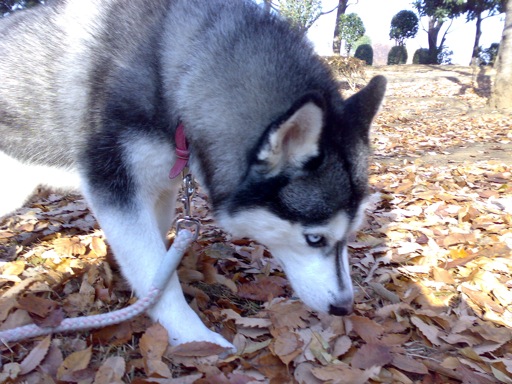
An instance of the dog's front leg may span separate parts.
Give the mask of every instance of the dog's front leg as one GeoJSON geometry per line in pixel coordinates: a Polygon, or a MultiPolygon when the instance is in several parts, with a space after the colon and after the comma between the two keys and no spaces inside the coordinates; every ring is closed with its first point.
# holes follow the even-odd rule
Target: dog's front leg
{"type": "MultiPolygon", "coordinates": [[[[174,212],[174,203],[178,186],[175,185],[173,189],[152,198],[150,193],[141,193],[130,203],[122,206],[106,203],[96,194],[85,188],[85,193],[104,232],[125,278],[128,280],[138,297],[144,297],[149,291],[153,278],[157,274],[162,259],[167,254],[165,235],[169,227],[164,228],[172,219],[174,212]]],[[[227,341],[223,337],[207,328],[186,301],[176,272],[174,272],[159,301],[149,312],[152,319],[161,323],[168,330],[171,346],[194,341],[205,341],[218,344],[233,351],[233,345],[227,341]]]]}

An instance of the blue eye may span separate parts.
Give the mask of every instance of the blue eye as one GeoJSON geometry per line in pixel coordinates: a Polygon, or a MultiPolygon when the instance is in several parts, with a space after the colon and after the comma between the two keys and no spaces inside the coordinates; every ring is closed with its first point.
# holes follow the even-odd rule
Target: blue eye
{"type": "Polygon", "coordinates": [[[305,239],[308,245],[312,247],[323,247],[327,244],[325,237],[321,235],[311,234],[305,234],[305,239]]]}

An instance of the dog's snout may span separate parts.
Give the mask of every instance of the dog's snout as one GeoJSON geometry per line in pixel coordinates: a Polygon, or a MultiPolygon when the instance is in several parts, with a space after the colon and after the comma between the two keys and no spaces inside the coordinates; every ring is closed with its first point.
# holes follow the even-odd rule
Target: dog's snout
{"type": "Polygon", "coordinates": [[[337,316],[345,316],[351,314],[353,310],[353,308],[352,304],[348,305],[346,305],[336,306],[331,304],[329,307],[329,314],[337,316]]]}

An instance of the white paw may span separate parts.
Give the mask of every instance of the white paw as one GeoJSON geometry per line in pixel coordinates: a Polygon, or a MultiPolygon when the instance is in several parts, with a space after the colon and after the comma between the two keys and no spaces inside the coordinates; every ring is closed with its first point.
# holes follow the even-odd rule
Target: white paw
{"type": "Polygon", "coordinates": [[[229,353],[235,353],[236,349],[233,344],[229,342],[223,337],[207,328],[194,311],[187,305],[179,311],[173,312],[166,310],[151,313],[154,320],[159,322],[167,330],[169,337],[169,341],[172,346],[193,342],[207,342],[219,345],[224,348],[228,349],[229,353]]]}
{"type": "Polygon", "coordinates": [[[211,343],[216,344],[228,350],[229,353],[236,353],[236,347],[219,334],[212,331],[202,324],[202,329],[195,329],[194,332],[191,328],[186,334],[177,335],[176,329],[172,330],[168,330],[170,344],[173,346],[193,342],[207,342],[211,343]]]}

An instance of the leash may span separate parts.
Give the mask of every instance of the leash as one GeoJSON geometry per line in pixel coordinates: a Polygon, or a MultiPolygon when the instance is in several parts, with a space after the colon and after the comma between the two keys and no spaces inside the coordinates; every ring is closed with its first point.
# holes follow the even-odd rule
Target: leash
{"type": "Polygon", "coordinates": [[[64,319],[57,327],[42,327],[32,324],[0,332],[0,341],[6,344],[48,334],[82,330],[105,327],[110,325],[117,324],[130,319],[146,311],[158,301],[169,279],[178,266],[184,254],[192,242],[197,239],[200,229],[200,222],[191,216],[191,200],[195,192],[195,183],[191,174],[187,174],[183,179],[184,195],[181,200],[184,205],[185,214],[183,219],[178,220],[176,226],[176,236],[173,243],[163,259],[152,282],[151,287],[147,295],[128,307],[108,313],[95,315],[64,319]]]}
{"type": "Polygon", "coordinates": [[[108,313],[96,315],[64,319],[57,327],[40,327],[34,324],[24,326],[0,332],[0,340],[4,343],[20,341],[29,338],[55,333],[84,330],[94,328],[98,328],[120,323],[130,319],[144,312],[157,302],[163,291],[171,275],[176,269],[183,255],[197,235],[188,230],[184,229],[177,233],[175,240],[160,264],[158,271],[152,282],[151,287],[147,295],[128,307],[108,313]]]}

